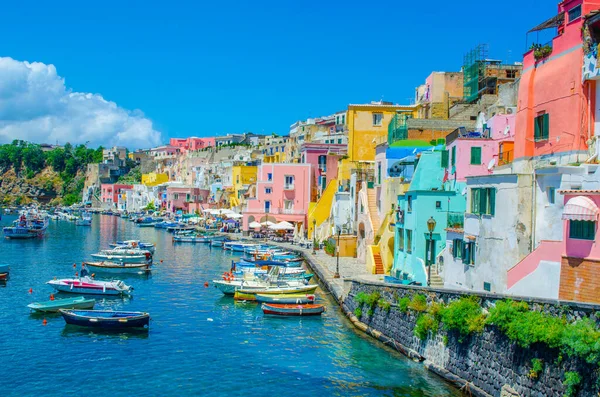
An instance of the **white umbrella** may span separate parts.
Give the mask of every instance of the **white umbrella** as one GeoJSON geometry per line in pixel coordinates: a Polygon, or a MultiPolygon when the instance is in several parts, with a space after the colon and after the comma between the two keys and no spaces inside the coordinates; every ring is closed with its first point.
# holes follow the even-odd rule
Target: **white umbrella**
{"type": "Polygon", "coordinates": [[[291,223],[284,221],[283,221],[269,227],[270,229],[275,230],[292,230],[295,228],[294,227],[291,223]]]}
{"type": "Polygon", "coordinates": [[[204,209],[201,211],[206,213],[207,212],[212,212],[213,210],[209,208],[208,209],[204,209]]]}
{"type": "Polygon", "coordinates": [[[254,221],[249,224],[249,228],[251,228],[255,229],[256,228],[260,228],[261,226],[262,225],[258,222],[254,221]]]}
{"type": "Polygon", "coordinates": [[[243,217],[243,215],[235,213],[230,213],[232,214],[227,214],[226,213],[227,217],[234,219],[238,219],[243,217]]]}
{"type": "Polygon", "coordinates": [[[274,223],[269,221],[264,221],[266,222],[262,222],[261,225],[261,226],[265,226],[269,227],[275,225],[274,223]]]}

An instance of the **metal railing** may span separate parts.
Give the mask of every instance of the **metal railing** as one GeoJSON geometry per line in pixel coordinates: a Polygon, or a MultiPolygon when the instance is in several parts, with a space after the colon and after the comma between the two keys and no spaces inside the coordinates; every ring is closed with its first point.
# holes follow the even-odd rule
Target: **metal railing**
{"type": "Polygon", "coordinates": [[[510,150],[508,151],[500,152],[498,156],[498,164],[499,166],[504,165],[511,163],[512,163],[514,156],[514,150],[510,150]]]}
{"type": "Polygon", "coordinates": [[[448,218],[447,227],[450,228],[463,228],[464,226],[464,213],[460,212],[448,212],[448,218]]]}

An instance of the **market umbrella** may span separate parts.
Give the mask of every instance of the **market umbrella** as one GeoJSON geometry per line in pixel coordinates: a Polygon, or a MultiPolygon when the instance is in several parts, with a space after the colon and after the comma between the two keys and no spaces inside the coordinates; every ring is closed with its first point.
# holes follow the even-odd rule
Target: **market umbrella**
{"type": "Polygon", "coordinates": [[[292,230],[295,228],[294,227],[291,223],[284,221],[283,221],[269,227],[270,229],[275,230],[292,230]]]}
{"type": "Polygon", "coordinates": [[[252,229],[259,228],[262,226],[259,222],[258,222],[254,221],[249,224],[249,228],[254,228],[252,229]]]}
{"type": "Polygon", "coordinates": [[[275,225],[274,223],[269,221],[264,221],[266,222],[262,222],[261,225],[262,226],[270,227],[271,226],[275,225]]]}
{"type": "Polygon", "coordinates": [[[243,217],[243,215],[236,213],[232,213],[230,214],[226,214],[227,217],[234,219],[238,219],[243,217]]]}

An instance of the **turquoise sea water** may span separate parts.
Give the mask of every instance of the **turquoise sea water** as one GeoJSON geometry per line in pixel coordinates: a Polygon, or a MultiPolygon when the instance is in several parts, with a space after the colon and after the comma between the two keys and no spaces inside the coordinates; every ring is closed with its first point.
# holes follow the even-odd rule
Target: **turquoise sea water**
{"type": "MultiPolygon", "coordinates": [[[[329,309],[321,318],[266,318],[256,304],[234,302],[212,286],[205,288],[203,284],[218,277],[229,268],[233,257],[229,252],[203,245],[173,245],[169,232],[149,228],[138,228],[130,222],[114,217],[96,215],[91,229],[62,221],[52,221],[45,239],[28,241],[0,240],[0,262],[11,265],[10,281],[0,284],[0,372],[4,379],[0,391],[1,396],[41,395],[45,396],[98,395],[127,396],[237,395],[241,396],[298,394],[316,396],[455,396],[457,392],[422,366],[354,331],[329,296],[319,293],[329,309]],[[96,308],[120,309],[150,312],[152,319],[149,332],[108,334],[65,325],[61,317],[32,315],[26,305],[31,302],[47,300],[53,289],[44,282],[73,275],[73,264],[92,259],[88,256],[118,239],[133,239],[156,242],[155,269],[151,276],[121,275],[121,279],[135,288],[132,298],[99,299],[96,308]]],[[[0,224],[7,225],[13,218],[5,216],[0,224]]]]}

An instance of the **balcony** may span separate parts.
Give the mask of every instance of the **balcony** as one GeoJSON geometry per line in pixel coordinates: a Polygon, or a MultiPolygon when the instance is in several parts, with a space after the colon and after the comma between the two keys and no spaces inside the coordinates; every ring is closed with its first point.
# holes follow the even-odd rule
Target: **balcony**
{"type": "Polygon", "coordinates": [[[392,118],[388,127],[388,144],[390,145],[397,141],[402,140],[408,139],[408,128],[405,120],[412,116],[405,114],[395,114],[392,118]]]}
{"type": "Polygon", "coordinates": [[[284,189],[285,191],[294,190],[294,184],[286,184],[288,183],[284,184],[284,189]]]}
{"type": "Polygon", "coordinates": [[[499,166],[506,165],[512,163],[514,157],[514,153],[513,149],[508,151],[500,152],[498,156],[498,164],[499,166]]]}
{"type": "Polygon", "coordinates": [[[460,229],[464,228],[464,213],[460,212],[448,212],[448,218],[447,227],[450,228],[460,229]]]}
{"type": "Polygon", "coordinates": [[[269,213],[276,214],[296,215],[303,215],[305,211],[292,209],[278,208],[272,208],[269,213]]]}

